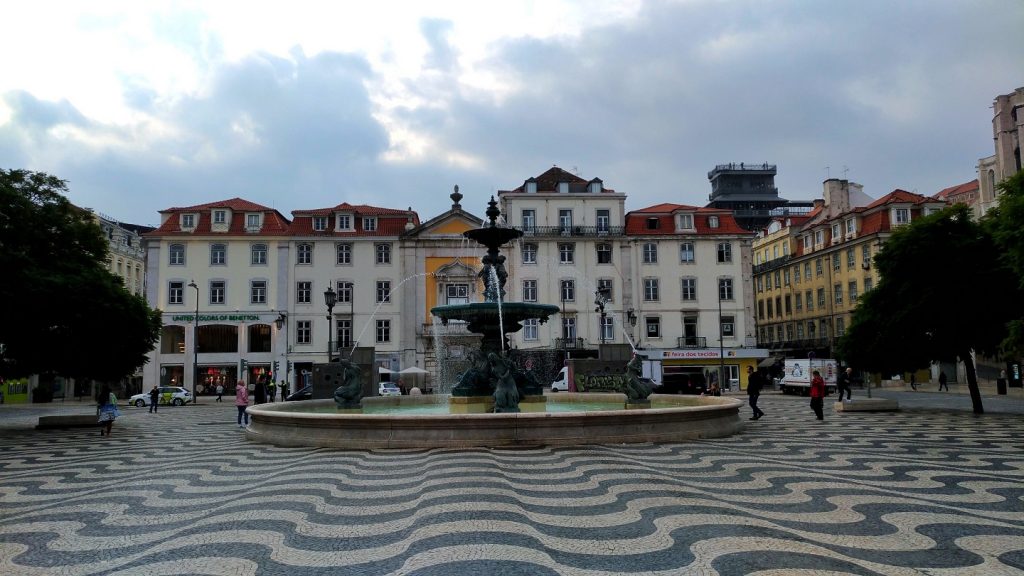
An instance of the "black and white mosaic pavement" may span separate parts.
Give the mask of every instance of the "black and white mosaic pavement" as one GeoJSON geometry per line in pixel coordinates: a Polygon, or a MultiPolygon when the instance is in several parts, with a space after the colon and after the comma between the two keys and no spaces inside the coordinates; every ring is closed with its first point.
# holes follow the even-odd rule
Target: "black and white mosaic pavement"
{"type": "Polygon", "coordinates": [[[767,415],[733,438],[674,444],[613,445],[563,448],[380,451],[280,448],[247,442],[234,421],[234,407],[227,403],[162,409],[157,416],[129,407],[108,439],[94,430],[33,431],[22,423],[34,417],[33,409],[0,407],[0,575],[249,575],[445,575],[449,574],[540,575],[684,574],[719,575],[981,575],[1024,574],[1024,416],[1015,409],[976,417],[966,411],[912,407],[899,413],[832,413],[828,406],[824,423],[816,422],[804,399],[766,395],[761,402],[767,415]]]}

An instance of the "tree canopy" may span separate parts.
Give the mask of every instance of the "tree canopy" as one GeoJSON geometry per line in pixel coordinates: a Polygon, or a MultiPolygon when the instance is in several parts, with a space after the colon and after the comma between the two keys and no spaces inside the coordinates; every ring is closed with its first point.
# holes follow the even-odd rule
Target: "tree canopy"
{"type": "Polygon", "coordinates": [[[971,220],[969,208],[958,205],[919,219],[895,232],[874,260],[881,279],[875,289],[865,294],[853,315],[850,328],[840,342],[840,351],[849,363],[872,371],[897,372],[916,369],[934,360],[962,360],[967,367],[967,380],[976,412],[983,412],[971,352],[994,353],[1007,334],[1009,320],[1020,316],[1024,294],[1017,279],[1001,258],[991,235],[984,226],[971,220]]]}
{"type": "Polygon", "coordinates": [[[0,325],[0,344],[4,345],[0,365],[0,376],[25,376],[36,373],[53,373],[66,376],[111,381],[131,374],[142,364],[157,340],[162,322],[159,312],[149,308],[145,300],[126,291],[121,280],[105,268],[109,245],[91,214],[72,205],[65,197],[66,183],[53,176],[36,172],[0,169],[0,270],[4,270],[4,280],[0,284],[0,311],[4,320],[0,325]]]}
{"type": "MultiPolygon", "coordinates": [[[[1024,171],[1020,171],[999,184],[1000,193],[998,206],[987,214],[983,222],[990,232],[997,245],[1002,261],[1016,277],[1020,286],[1024,289],[1024,171]]],[[[1010,355],[1019,357],[1024,355],[1024,317],[1019,316],[1011,321],[1009,335],[1004,342],[1004,352],[1010,355]]]]}

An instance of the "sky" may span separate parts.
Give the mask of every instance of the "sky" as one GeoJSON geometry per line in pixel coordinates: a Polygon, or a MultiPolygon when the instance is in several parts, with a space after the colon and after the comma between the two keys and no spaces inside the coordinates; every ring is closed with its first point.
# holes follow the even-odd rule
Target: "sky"
{"type": "Polygon", "coordinates": [[[290,219],[291,212],[348,203],[414,210],[426,221],[450,208],[452,187],[459,184],[463,208],[482,217],[489,195],[516,187],[554,165],[627,195],[627,211],[667,202],[703,207],[711,190],[706,174],[718,163],[743,162],[777,164],[780,197],[796,200],[819,198],[827,177],[849,178],[875,199],[899,188],[928,195],[975,178],[977,159],[992,155],[992,99],[1024,85],[1024,3],[1017,0],[710,0],[338,1],[38,1],[6,4],[0,26],[0,168],[46,172],[67,181],[71,201],[126,223],[157,225],[160,210],[240,197],[278,210],[290,219]]]}

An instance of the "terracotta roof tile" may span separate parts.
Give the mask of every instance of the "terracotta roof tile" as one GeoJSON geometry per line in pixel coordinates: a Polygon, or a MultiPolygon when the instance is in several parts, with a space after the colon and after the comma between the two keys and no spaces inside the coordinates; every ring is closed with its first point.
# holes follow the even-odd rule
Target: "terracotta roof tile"
{"type": "Polygon", "coordinates": [[[730,211],[714,208],[701,208],[676,204],[665,203],[628,212],[626,215],[625,234],[629,236],[672,235],[681,234],[676,230],[674,213],[681,211],[694,213],[695,232],[681,232],[685,234],[706,235],[735,234],[753,236],[753,233],[743,228],[738,224],[730,211]],[[719,227],[711,228],[708,224],[708,216],[717,216],[719,220],[719,227]],[[652,218],[658,218],[658,229],[648,229],[648,220],[652,218]]]}
{"type": "Polygon", "coordinates": [[[143,235],[148,237],[213,235],[278,236],[286,234],[290,221],[274,209],[239,198],[225,200],[187,207],[177,207],[161,210],[160,214],[169,214],[160,226],[154,230],[143,235]],[[228,209],[234,214],[226,231],[213,231],[211,226],[213,209],[228,209]],[[263,222],[258,232],[247,231],[244,213],[258,212],[263,214],[263,222]],[[181,230],[180,219],[175,215],[194,213],[198,216],[194,230],[181,230]]]}
{"type": "MultiPolygon", "coordinates": [[[[576,193],[587,192],[587,187],[590,182],[595,181],[604,182],[597,178],[589,181],[556,166],[554,166],[543,173],[527,180],[528,181],[532,180],[537,183],[537,193],[552,193],[556,192],[557,184],[561,182],[565,182],[569,183],[569,193],[576,193]]],[[[525,184],[511,190],[501,190],[498,194],[511,193],[525,193],[525,184]]],[[[615,193],[615,190],[602,187],[601,193],[615,193]]]]}

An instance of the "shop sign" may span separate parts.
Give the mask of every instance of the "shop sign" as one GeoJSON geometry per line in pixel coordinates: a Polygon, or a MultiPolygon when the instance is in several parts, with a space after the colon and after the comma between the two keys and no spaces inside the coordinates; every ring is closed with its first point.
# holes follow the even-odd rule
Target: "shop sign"
{"type": "MultiPolygon", "coordinates": [[[[691,359],[695,360],[718,359],[722,357],[719,350],[710,348],[708,349],[698,349],[656,350],[644,351],[644,356],[650,360],[687,360],[691,359]]],[[[724,352],[724,358],[748,358],[755,359],[767,357],[767,351],[762,349],[744,349],[734,350],[726,349],[724,352]]]]}
{"type": "MultiPolygon", "coordinates": [[[[259,314],[214,314],[216,315],[199,315],[199,321],[204,322],[229,321],[239,322],[242,321],[260,321],[259,314]]],[[[172,321],[177,322],[192,322],[195,318],[195,314],[189,315],[178,315],[172,316],[172,321]]]]}

